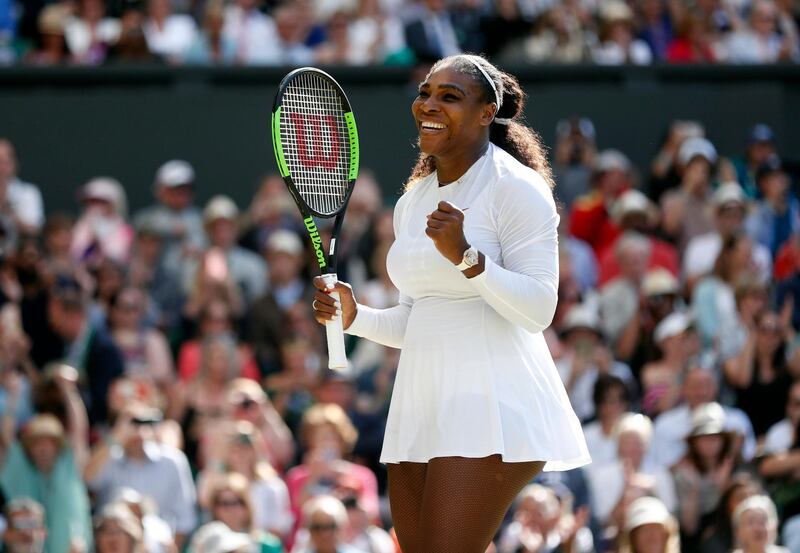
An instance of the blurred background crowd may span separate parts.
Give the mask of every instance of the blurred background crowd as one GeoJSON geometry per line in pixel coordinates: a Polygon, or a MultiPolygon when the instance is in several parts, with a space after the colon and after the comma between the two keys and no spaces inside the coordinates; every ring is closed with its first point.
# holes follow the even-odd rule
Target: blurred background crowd
{"type": "Polygon", "coordinates": [[[500,62],[618,65],[668,63],[797,63],[800,59],[799,9],[797,0],[416,0],[227,0],[0,0],[0,65],[19,63],[35,65],[129,63],[252,65],[367,64],[407,65],[436,59],[463,51],[484,52],[500,62]]]}
{"type": "MultiPolygon", "coordinates": [[[[278,175],[265,175],[249,205],[238,205],[227,195],[197,198],[195,168],[185,160],[170,160],[153,169],[152,205],[129,212],[125,188],[111,176],[94,177],[78,191],[78,212],[47,202],[47,183],[28,183],[11,139],[1,139],[0,152],[0,471],[2,550],[14,553],[254,553],[397,553],[386,496],[386,474],[378,459],[399,351],[349,337],[349,370],[335,373],[326,369],[324,329],[313,320],[310,305],[315,264],[296,208],[278,175]]],[[[521,493],[490,550],[502,553],[633,553],[716,552],[771,553],[800,550],[800,171],[771,128],[762,124],[742,130],[741,150],[718,152],[700,121],[673,121],[648,167],[635,167],[623,152],[599,143],[592,120],[576,116],[559,122],[551,154],[561,215],[559,305],[546,338],[574,408],[582,422],[594,463],[580,470],[542,474],[521,493]]],[[[399,296],[386,272],[385,258],[393,239],[392,207],[397,197],[383,196],[378,173],[363,169],[354,190],[340,241],[340,278],[352,284],[359,302],[378,308],[394,305],[399,296]]]]}

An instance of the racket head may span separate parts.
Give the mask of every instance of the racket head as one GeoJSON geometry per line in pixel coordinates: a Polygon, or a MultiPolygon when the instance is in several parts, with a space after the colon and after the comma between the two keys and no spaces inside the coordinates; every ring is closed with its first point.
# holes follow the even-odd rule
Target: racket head
{"type": "Polygon", "coordinates": [[[271,126],[274,152],[280,173],[301,210],[318,217],[327,218],[333,217],[345,209],[357,176],[359,165],[359,145],[357,129],[350,104],[343,90],[333,77],[318,68],[304,67],[290,72],[281,82],[274,101],[271,126]]]}

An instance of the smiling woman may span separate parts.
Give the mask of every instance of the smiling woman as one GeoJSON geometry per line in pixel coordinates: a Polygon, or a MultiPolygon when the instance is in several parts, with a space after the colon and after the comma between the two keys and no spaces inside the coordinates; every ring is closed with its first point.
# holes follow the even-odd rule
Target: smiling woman
{"type": "Polygon", "coordinates": [[[484,553],[514,497],[540,470],[568,470],[591,461],[582,432],[541,333],[550,324],[556,307],[558,278],[557,216],[549,170],[537,133],[518,122],[524,106],[524,95],[516,79],[477,56],[459,55],[438,61],[421,84],[411,109],[418,128],[421,154],[394,212],[395,241],[387,255],[387,272],[401,293],[399,306],[380,310],[355,303],[349,284],[336,283],[341,303],[336,305],[322,279],[316,279],[315,315],[322,324],[340,308],[345,331],[402,350],[388,417],[381,461],[388,465],[390,503],[397,536],[404,553],[484,553]]]}

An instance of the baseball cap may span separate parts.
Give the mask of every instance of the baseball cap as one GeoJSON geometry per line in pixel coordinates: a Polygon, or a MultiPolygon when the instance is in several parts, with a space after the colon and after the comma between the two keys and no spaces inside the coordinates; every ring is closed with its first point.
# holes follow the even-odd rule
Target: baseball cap
{"type": "Polygon", "coordinates": [[[753,126],[748,135],[747,144],[751,145],[755,143],[769,143],[774,144],[776,140],[773,130],[767,124],[760,123],[753,126]]]}
{"type": "Polygon", "coordinates": [[[641,526],[649,524],[659,524],[668,528],[672,519],[671,515],[662,501],[654,497],[645,496],[634,500],[629,506],[626,512],[625,521],[625,529],[629,532],[641,526]]]}
{"type": "Polygon", "coordinates": [[[678,335],[684,332],[692,326],[692,317],[688,313],[680,311],[676,311],[664,318],[655,328],[653,334],[653,338],[656,344],[660,343],[664,340],[678,335]]]}
{"type": "Polygon", "coordinates": [[[745,199],[745,195],[741,186],[735,182],[727,182],[722,184],[721,184],[713,194],[711,200],[713,205],[718,209],[725,207],[731,204],[736,204],[744,207],[745,199]]]}
{"type": "Polygon", "coordinates": [[[631,167],[631,164],[628,158],[621,151],[614,149],[608,149],[601,152],[595,157],[594,170],[596,173],[600,173],[613,170],[619,170],[625,172],[629,171],[631,167]]]}
{"type": "Polygon", "coordinates": [[[709,402],[698,406],[693,410],[691,415],[692,427],[688,437],[693,437],[718,434],[725,432],[725,413],[723,408],[717,402],[709,402]]]}
{"type": "Polygon", "coordinates": [[[271,234],[267,240],[265,247],[266,250],[274,253],[281,252],[296,256],[303,254],[303,246],[301,240],[294,232],[286,230],[277,230],[271,234]]]}
{"type": "Polygon", "coordinates": [[[232,199],[223,195],[217,195],[210,200],[203,211],[203,219],[206,224],[219,219],[236,219],[239,214],[238,208],[232,199]]]}
{"type": "Polygon", "coordinates": [[[783,170],[783,165],[779,157],[775,155],[771,155],[757,168],[755,176],[755,181],[758,182],[764,177],[775,172],[779,172],[783,170]]]}
{"type": "Polygon", "coordinates": [[[100,200],[115,204],[119,198],[122,185],[115,179],[108,177],[98,177],[91,180],[84,185],[81,196],[83,200],[100,200]]]}
{"type": "Polygon", "coordinates": [[[633,18],[633,12],[629,6],[624,2],[617,0],[613,0],[604,3],[600,10],[600,18],[606,22],[629,20],[633,18]]]}
{"type": "Polygon", "coordinates": [[[702,157],[712,164],[716,163],[717,159],[717,151],[711,142],[705,138],[699,137],[693,137],[684,140],[679,149],[678,155],[678,159],[681,165],[685,166],[697,156],[702,157]]]}
{"type": "Polygon", "coordinates": [[[188,162],[181,160],[170,160],[162,165],[157,171],[155,179],[156,186],[175,187],[187,185],[191,185],[194,181],[195,177],[195,172],[192,166],[188,162]]]}
{"type": "Polygon", "coordinates": [[[649,297],[670,294],[677,294],[679,291],[679,283],[676,277],[666,269],[661,268],[657,268],[647,272],[642,283],[642,292],[644,296],[649,297]]]}

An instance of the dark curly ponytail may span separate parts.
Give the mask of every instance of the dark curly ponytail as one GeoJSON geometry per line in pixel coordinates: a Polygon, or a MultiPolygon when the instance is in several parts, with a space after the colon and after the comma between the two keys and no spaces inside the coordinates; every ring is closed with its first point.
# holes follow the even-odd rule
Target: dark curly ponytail
{"type": "MultiPolygon", "coordinates": [[[[498,92],[502,97],[502,104],[495,118],[508,120],[505,125],[495,120],[490,127],[490,141],[507,152],[523,164],[537,171],[552,188],[554,183],[544,147],[538,134],[531,128],[520,122],[524,108],[526,95],[515,77],[500,70],[484,58],[477,56],[471,56],[493,80],[498,92]]],[[[485,103],[495,102],[494,91],[480,70],[468,59],[463,55],[456,55],[439,60],[431,69],[428,76],[446,64],[460,73],[468,74],[484,89],[485,103]]],[[[414,182],[436,171],[435,158],[421,152],[406,184],[406,190],[413,186],[414,182]]]]}

